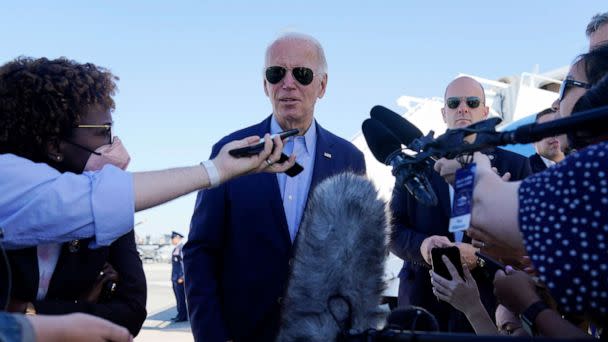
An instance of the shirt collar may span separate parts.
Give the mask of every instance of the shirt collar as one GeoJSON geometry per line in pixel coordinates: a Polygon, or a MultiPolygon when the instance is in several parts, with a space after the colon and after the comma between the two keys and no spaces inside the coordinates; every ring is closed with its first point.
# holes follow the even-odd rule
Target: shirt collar
{"type": "Polygon", "coordinates": [[[539,155],[547,167],[551,167],[557,164],[553,161],[541,155],[539,155]]]}
{"type": "MultiPolygon", "coordinates": [[[[304,135],[304,143],[307,153],[314,154],[314,151],[311,151],[315,145],[317,135],[316,128],[316,120],[313,119],[312,123],[304,135]]],[[[271,122],[270,133],[275,134],[283,131],[273,113],[271,117],[271,122]]],[[[289,141],[295,137],[290,137],[286,140],[289,141]]]]}

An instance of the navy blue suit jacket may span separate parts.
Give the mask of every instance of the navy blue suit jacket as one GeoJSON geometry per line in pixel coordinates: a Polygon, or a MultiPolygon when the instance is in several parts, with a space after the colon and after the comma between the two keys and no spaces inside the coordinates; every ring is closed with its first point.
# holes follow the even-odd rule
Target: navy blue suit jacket
{"type": "Polygon", "coordinates": [[[536,173],[544,171],[547,167],[541,157],[538,153],[535,154],[529,157],[529,160],[532,171],[532,173],[536,173]]]}
{"type": "MultiPolygon", "coordinates": [[[[434,206],[426,206],[417,202],[413,196],[409,194],[403,185],[395,184],[391,205],[391,209],[393,213],[393,230],[391,234],[390,248],[393,253],[405,261],[400,274],[400,302],[408,302],[407,298],[401,296],[409,296],[409,304],[424,307],[436,316],[440,324],[440,329],[444,331],[466,331],[473,332],[464,316],[455,325],[449,326],[450,314],[454,309],[447,303],[439,303],[433,294],[428,271],[430,267],[425,262],[420,252],[420,247],[424,239],[433,235],[443,235],[454,241],[454,234],[448,231],[451,210],[449,194],[449,186],[440,175],[433,171],[430,180],[432,187],[438,198],[438,204],[434,206]]],[[[485,153],[489,155],[492,166],[496,168],[501,175],[507,172],[511,172],[511,181],[520,180],[531,174],[530,166],[527,158],[509,151],[498,148],[485,153]]],[[[482,280],[483,276],[479,270],[475,269],[472,274],[477,281],[483,303],[490,311],[495,305],[495,300],[492,294],[492,281],[482,280]]],[[[470,242],[469,237],[465,235],[462,242],[470,242]]]]}
{"type": "MultiPolygon", "coordinates": [[[[217,187],[199,192],[190,228],[189,238],[183,250],[185,279],[188,309],[193,335],[197,341],[253,340],[258,341],[273,340],[278,330],[281,298],[286,290],[292,247],[276,174],[261,173],[249,175],[232,180],[217,187]]],[[[364,155],[349,142],[334,135],[317,124],[317,137],[313,175],[309,195],[314,190],[314,186],[327,177],[346,171],[365,173],[364,155]]],[[[224,138],[215,145],[211,154],[213,158],[225,143],[253,135],[262,136],[270,131],[270,116],[263,122],[236,132],[224,138]]]]}

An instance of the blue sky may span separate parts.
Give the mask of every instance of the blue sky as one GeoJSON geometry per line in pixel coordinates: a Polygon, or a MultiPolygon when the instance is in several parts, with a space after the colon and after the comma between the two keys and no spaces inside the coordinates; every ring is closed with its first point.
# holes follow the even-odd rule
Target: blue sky
{"type": "MultiPolygon", "coordinates": [[[[106,67],[120,78],[114,118],[118,133],[132,156],[131,172],[195,164],[208,157],[213,143],[232,131],[258,122],[271,113],[271,107],[262,87],[263,56],[267,44],[284,31],[297,31],[313,35],[324,45],[329,67],[328,93],[317,105],[316,116],[321,125],[348,139],[356,133],[373,105],[382,104],[402,113],[395,100],[402,95],[425,97],[441,96],[446,85],[459,71],[491,79],[533,70],[537,66],[543,72],[569,64],[576,55],[585,51],[588,44],[584,32],[587,22],[593,14],[608,11],[605,1],[564,2],[550,1],[319,1],[129,1],[100,0],[96,1],[4,1],[0,15],[1,48],[0,62],[4,63],[20,55],[55,58],[61,56],[106,67]]],[[[164,233],[174,229],[186,233],[195,198],[191,195],[157,208],[136,214],[136,221],[145,220],[136,230],[140,235],[164,233]]]]}

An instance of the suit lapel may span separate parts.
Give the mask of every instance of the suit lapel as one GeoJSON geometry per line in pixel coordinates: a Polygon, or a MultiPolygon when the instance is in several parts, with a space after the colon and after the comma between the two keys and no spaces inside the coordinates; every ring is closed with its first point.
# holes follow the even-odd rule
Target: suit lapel
{"type": "Polygon", "coordinates": [[[59,257],[55,268],[52,276],[50,280],[49,287],[47,291],[47,297],[50,298],[55,297],[57,293],[61,292],[61,287],[67,284],[65,279],[66,275],[73,275],[72,270],[68,270],[67,267],[70,255],[69,246],[77,243],[79,247],[81,240],[72,240],[72,241],[62,244],[59,257]]]}
{"type": "Polygon", "coordinates": [[[445,216],[449,219],[451,215],[451,201],[449,189],[449,185],[437,174],[435,175],[438,177],[434,177],[433,181],[436,182],[438,191],[437,197],[442,209],[445,216]]]}
{"type": "MultiPolygon", "coordinates": [[[[263,183],[260,189],[268,189],[269,204],[280,234],[282,242],[291,247],[291,240],[290,236],[279,186],[277,175],[273,173],[267,173],[265,174],[260,174],[263,183]]],[[[258,125],[256,134],[261,137],[270,132],[271,114],[268,118],[258,125]]]]}
{"type": "Polygon", "coordinates": [[[269,189],[269,198],[271,210],[275,218],[275,222],[278,222],[277,227],[281,235],[281,239],[286,245],[291,246],[291,240],[288,227],[284,209],[277,178],[276,174],[265,174],[264,177],[264,181],[266,184],[265,188],[269,189]]]}
{"type": "Polygon", "coordinates": [[[310,195],[318,183],[326,178],[335,168],[335,160],[332,156],[336,155],[333,150],[333,143],[325,130],[317,123],[317,137],[313,173],[309,193],[310,195]]]}

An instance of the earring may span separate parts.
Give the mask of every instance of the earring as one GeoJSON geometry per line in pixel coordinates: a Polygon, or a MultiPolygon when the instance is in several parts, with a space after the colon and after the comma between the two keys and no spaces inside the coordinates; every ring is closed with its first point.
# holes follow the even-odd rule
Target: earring
{"type": "Polygon", "coordinates": [[[62,161],[62,156],[60,155],[58,155],[55,157],[57,162],[62,161]]]}

